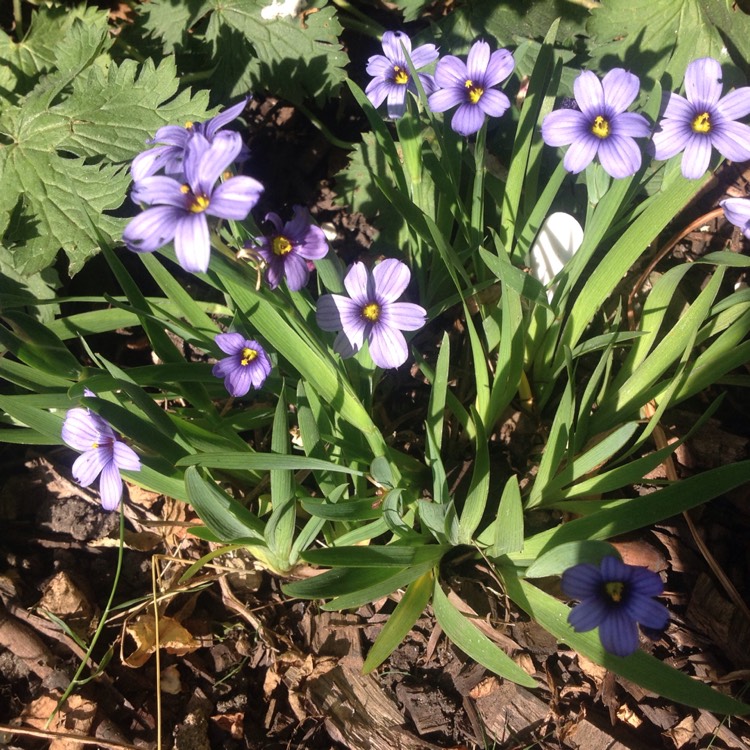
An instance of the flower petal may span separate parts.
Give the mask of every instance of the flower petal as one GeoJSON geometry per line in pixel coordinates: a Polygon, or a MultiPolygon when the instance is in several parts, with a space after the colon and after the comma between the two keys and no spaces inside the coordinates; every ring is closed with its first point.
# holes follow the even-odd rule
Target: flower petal
{"type": "Polygon", "coordinates": [[[611,135],[602,141],[598,151],[599,159],[605,171],[616,179],[621,179],[635,174],[641,166],[642,158],[641,152],[633,138],[615,135],[611,135]]]}
{"type": "Polygon", "coordinates": [[[290,253],[286,258],[284,269],[287,285],[290,291],[299,291],[306,285],[309,277],[309,272],[307,262],[298,254],[294,253],[290,253]]]}
{"type": "Polygon", "coordinates": [[[408,266],[397,259],[390,258],[384,260],[375,266],[372,272],[377,300],[381,303],[395,301],[403,294],[409,283],[411,276],[408,266]]]}
{"type": "Polygon", "coordinates": [[[515,62],[511,53],[505,49],[500,49],[493,52],[490,58],[483,80],[485,88],[496,86],[510,76],[515,66],[515,62]]]}
{"type": "Polygon", "coordinates": [[[648,628],[658,630],[662,630],[666,628],[669,622],[669,614],[667,609],[662,603],[655,600],[649,596],[645,596],[636,594],[629,597],[624,606],[624,608],[629,618],[638,623],[648,628]]]}
{"type": "Polygon", "coordinates": [[[185,215],[185,211],[169,206],[157,206],[147,209],[132,219],[126,227],[123,233],[123,242],[131,251],[140,252],[152,252],[174,240],[177,224],[185,215]]]}
{"type": "Polygon", "coordinates": [[[586,632],[593,629],[601,624],[607,615],[608,609],[606,602],[599,598],[593,597],[583,601],[572,609],[569,613],[568,618],[568,622],[573,629],[577,632],[586,632]]]}
{"type": "Polygon", "coordinates": [[[379,107],[386,98],[389,92],[395,84],[376,78],[368,83],[365,92],[372,105],[376,108],[379,107]]]}
{"type": "Polygon", "coordinates": [[[99,491],[103,509],[109,511],[116,510],[120,503],[123,490],[123,481],[114,460],[111,460],[103,467],[99,484],[99,491]]]}
{"type": "Polygon", "coordinates": [[[183,150],[172,146],[165,145],[152,148],[139,154],[133,159],[130,169],[132,179],[136,182],[154,174],[176,155],[181,156],[183,150]]]}
{"type": "Polygon", "coordinates": [[[477,40],[471,47],[468,54],[466,65],[469,79],[476,83],[483,82],[489,65],[491,51],[488,43],[482,40],[477,40]]]}
{"type": "Polygon", "coordinates": [[[738,227],[744,232],[746,237],[750,235],[750,199],[742,198],[730,198],[720,202],[720,206],[723,208],[725,216],[729,222],[738,227]]]}
{"type": "Polygon", "coordinates": [[[458,107],[451,120],[451,126],[454,131],[463,136],[469,136],[479,131],[483,124],[485,117],[484,113],[480,107],[474,104],[464,103],[458,107]]]}
{"type": "Polygon", "coordinates": [[[389,326],[402,330],[412,331],[418,330],[424,326],[426,321],[426,310],[419,305],[413,303],[403,302],[393,302],[383,307],[381,315],[381,320],[389,326]]]}
{"type": "Polygon", "coordinates": [[[440,113],[466,102],[466,97],[463,89],[454,87],[440,89],[428,96],[428,106],[432,112],[440,113]]]}
{"type": "Polygon", "coordinates": [[[742,162],[750,160],[750,126],[736,122],[725,122],[711,133],[711,140],[714,147],[726,158],[736,162],[742,162]]]}
{"type": "Polygon", "coordinates": [[[651,131],[651,127],[647,119],[639,113],[625,112],[613,117],[610,123],[612,135],[617,135],[631,137],[646,137],[650,135],[651,131]]]}
{"type": "Polygon", "coordinates": [[[664,110],[663,117],[669,119],[677,119],[689,124],[696,115],[696,107],[686,99],[680,95],[675,93],[670,93],[666,109],[664,110]]]}
{"type": "Polygon", "coordinates": [[[246,345],[246,339],[242,334],[235,332],[219,333],[215,336],[214,341],[221,350],[226,353],[232,355],[240,353],[246,345]]]}
{"type": "Polygon", "coordinates": [[[583,600],[595,597],[600,591],[603,584],[603,580],[599,568],[592,564],[588,563],[580,563],[565,570],[562,575],[560,583],[563,593],[568,597],[583,600]]]}
{"type": "Polygon", "coordinates": [[[387,111],[389,119],[399,119],[404,115],[406,107],[406,85],[395,85],[389,91],[387,99],[387,111]]]}
{"type": "Polygon", "coordinates": [[[729,93],[720,100],[717,105],[717,110],[725,117],[731,120],[737,120],[750,114],[750,87],[742,87],[729,93]]]}
{"type": "Polygon", "coordinates": [[[380,54],[369,57],[366,67],[366,71],[368,75],[378,78],[389,78],[390,75],[393,69],[393,64],[388,58],[380,54]]]}
{"type": "Polygon", "coordinates": [[[400,31],[386,31],[383,35],[382,42],[382,46],[386,57],[393,63],[398,64],[405,65],[405,57],[402,48],[402,44],[405,48],[408,54],[411,52],[411,41],[408,35],[400,31]]]}
{"type": "Polygon", "coordinates": [[[67,411],[61,434],[63,441],[78,451],[88,451],[96,444],[102,442],[102,438],[114,438],[114,433],[110,426],[100,417],[87,409],[79,408],[74,408],[67,411]]]}
{"type": "Polygon", "coordinates": [[[654,157],[659,160],[666,160],[672,157],[681,151],[686,147],[692,136],[692,131],[688,123],[680,120],[661,120],[660,129],[655,132],[652,137],[652,141],[654,149],[654,157]]]}
{"type": "Polygon", "coordinates": [[[688,179],[697,179],[702,178],[708,168],[711,156],[712,145],[710,137],[702,134],[693,134],[690,138],[685,148],[681,164],[681,170],[684,177],[688,179]]]}
{"type": "Polygon", "coordinates": [[[375,300],[375,291],[372,276],[363,262],[356,262],[352,266],[344,278],[344,285],[349,296],[353,302],[357,304],[360,308],[367,304],[375,300]]]}
{"type": "Polygon", "coordinates": [[[410,54],[411,59],[413,66],[417,69],[424,67],[437,59],[439,55],[437,47],[433,44],[424,44],[414,49],[410,54]]]}
{"type": "Polygon", "coordinates": [[[624,657],[628,656],[637,650],[639,644],[638,631],[636,622],[630,618],[626,612],[622,609],[611,611],[601,624],[599,629],[601,642],[605,650],[617,656],[624,657]]]}
{"type": "Polygon", "coordinates": [[[376,365],[384,369],[396,368],[403,364],[408,358],[408,348],[402,332],[380,322],[373,327],[368,340],[371,358],[376,365]]]}
{"type": "Polygon", "coordinates": [[[723,87],[721,66],[718,61],[710,57],[706,57],[691,62],[687,67],[685,75],[685,89],[688,101],[701,108],[716,104],[721,97],[723,87]]]}
{"type": "Polygon", "coordinates": [[[248,97],[245,97],[238,103],[228,108],[205,123],[204,130],[205,134],[209,141],[212,140],[217,131],[230,122],[234,120],[242,114],[248,102],[248,97]]]}
{"type": "Polygon", "coordinates": [[[175,250],[178,261],[184,270],[194,273],[205,272],[208,268],[210,253],[210,243],[208,225],[205,215],[201,213],[197,214],[185,214],[177,224],[174,240],[175,250]]]}
{"type": "Polygon", "coordinates": [[[605,103],[613,114],[624,113],[640,93],[640,83],[638,77],[622,68],[615,68],[608,72],[602,80],[602,85],[605,103]]]}
{"type": "Polygon", "coordinates": [[[460,59],[452,55],[447,55],[440,59],[436,67],[435,74],[435,78],[437,85],[441,88],[448,88],[456,86],[462,88],[469,77],[466,64],[460,59]]]}
{"type": "Polygon", "coordinates": [[[664,590],[664,585],[659,574],[644,567],[630,566],[632,571],[632,577],[629,585],[632,591],[641,596],[648,597],[660,596],[664,590]]]}
{"type": "Polygon", "coordinates": [[[208,149],[198,158],[194,174],[188,173],[188,164],[193,143],[198,140],[199,136],[195,136],[188,146],[185,167],[191,187],[196,194],[210,195],[217,181],[221,176],[235,160],[242,148],[242,138],[236,133],[225,131],[216,134],[208,149]]]}
{"type": "Polygon", "coordinates": [[[112,462],[112,450],[111,445],[106,445],[88,450],[81,454],[72,465],[72,473],[75,479],[81,486],[86,487],[90,486],[107,464],[112,462]]]}
{"type": "Polygon", "coordinates": [[[263,185],[255,179],[245,176],[237,176],[229,179],[216,187],[212,192],[206,213],[220,218],[239,220],[245,220],[251,209],[255,206],[264,190],[263,185]]]}
{"type": "Polygon", "coordinates": [[[491,117],[501,117],[510,107],[510,101],[504,93],[495,89],[487,89],[486,88],[477,105],[483,110],[485,114],[491,117]]]}
{"type": "Polygon", "coordinates": [[[113,444],[113,457],[114,463],[119,470],[139,471],[141,468],[141,462],[139,457],[131,447],[119,440],[115,440],[113,444]]]}
{"type": "Polygon", "coordinates": [[[569,172],[576,174],[584,170],[591,162],[595,157],[601,141],[591,134],[576,140],[571,144],[563,159],[564,168],[569,172]]]}
{"type": "Polygon", "coordinates": [[[135,183],[131,193],[131,198],[136,204],[159,205],[167,205],[185,209],[186,199],[181,183],[170,177],[158,175],[143,178],[143,179],[135,183]]]}
{"type": "Polygon", "coordinates": [[[574,80],[574,88],[575,98],[582,112],[590,119],[602,115],[605,109],[604,94],[601,82],[597,76],[591,71],[584,71],[574,80]]]}
{"type": "Polygon", "coordinates": [[[544,119],[542,125],[542,138],[546,144],[555,147],[567,145],[580,138],[589,136],[586,117],[581,111],[570,109],[558,109],[548,114],[544,119]]]}

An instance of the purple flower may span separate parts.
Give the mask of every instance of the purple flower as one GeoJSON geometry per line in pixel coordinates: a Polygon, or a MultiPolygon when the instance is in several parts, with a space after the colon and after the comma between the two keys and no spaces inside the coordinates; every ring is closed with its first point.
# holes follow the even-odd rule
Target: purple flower
{"type": "Polygon", "coordinates": [[[263,192],[263,186],[252,178],[244,176],[231,177],[217,186],[217,181],[234,161],[242,146],[241,138],[237,134],[226,132],[217,134],[211,143],[199,133],[193,136],[186,147],[184,164],[185,182],[166,176],[149,176],[135,183],[131,196],[135,202],[153,206],[131,220],[122,235],[127,248],[136,252],[152,252],[173,240],[177,257],[182,267],[189,272],[206,272],[209,263],[210,243],[207,215],[221,218],[239,220],[245,219],[263,192]]]}
{"type": "Polygon", "coordinates": [[[651,133],[649,123],[643,115],[625,111],[639,94],[639,78],[623,69],[617,68],[606,74],[601,82],[592,71],[584,71],[574,81],[574,92],[578,109],[564,108],[552,112],[545,117],[542,126],[542,137],[546,144],[556,147],[570,144],[563,161],[566,170],[575,174],[584,170],[598,154],[603,169],[614,178],[623,178],[632,175],[640,168],[642,157],[634,138],[647,136],[651,133]]]}
{"type": "Polygon", "coordinates": [[[461,135],[467,136],[477,132],[483,125],[485,116],[501,117],[510,106],[510,101],[504,93],[493,88],[507,78],[514,69],[514,61],[510,52],[503,48],[490,54],[490,45],[481,39],[473,44],[469,51],[466,63],[452,55],[445,56],[438,62],[435,73],[435,80],[439,90],[429,96],[428,105],[433,112],[443,112],[458,105],[451,122],[452,129],[461,135]]]}
{"type": "Polygon", "coordinates": [[[750,199],[744,198],[729,198],[720,202],[720,206],[724,209],[725,216],[729,222],[741,229],[745,237],[750,240],[750,199]]]}
{"type": "MultiPolygon", "coordinates": [[[[183,170],[183,162],[188,143],[195,134],[200,134],[210,142],[221,128],[238,117],[243,112],[248,100],[247,98],[205,122],[189,122],[183,127],[170,125],[160,128],[153,139],[147,142],[164,144],[148,150],[136,156],[131,166],[131,176],[136,182],[163,169],[167,175],[180,175],[183,170]]],[[[247,150],[244,144],[236,161],[247,159],[247,150]]]]}
{"type": "Polygon", "coordinates": [[[215,341],[219,348],[229,356],[218,361],[211,370],[213,375],[224,379],[225,386],[230,395],[234,397],[241,397],[247,394],[250,388],[259,389],[264,383],[271,371],[272,367],[271,361],[263,348],[257,341],[246,339],[243,335],[234,332],[219,334],[215,337],[215,341]]]}
{"type": "Polygon", "coordinates": [[[742,87],[722,97],[722,75],[720,63],[715,59],[708,57],[692,61],[688,66],[685,75],[685,86],[686,98],[674,93],[670,94],[668,103],[658,129],[653,136],[655,159],[666,160],[684,150],[681,165],[682,175],[689,179],[697,179],[703,176],[709,165],[712,147],[716,148],[727,159],[740,162],[750,159],[750,127],[735,121],[750,113],[750,87],[742,87]]]}
{"type": "Polygon", "coordinates": [[[662,631],[668,625],[669,616],[666,607],[652,598],[663,593],[663,584],[658,574],[644,567],[625,564],[614,556],[603,557],[599,567],[589,563],[581,563],[565,571],[562,576],[561,587],[566,596],[582,601],[569,612],[568,621],[575,631],[582,632],[591,630],[598,626],[602,645],[609,652],[621,657],[628,656],[638,648],[638,624],[650,630],[662,631]]]}
{"type": "Polygon", "coordinates": [[[118,507],[121,499],[123,486],[120,470],[138,471],[141,467],[140,459],[132,449],[118,438],[111,426],[100,416],[84,408],[75,408],[68,411],[62,429],[62,439],[69,445],[82,453],[73,464],[72,473],[77,482],[84,487],[91,485],[97,477],[101,475],[99,486],[102,507],[106,510],[113,510],[118,507]]]}
{"type": "MultiPolygon", "coordinates": [[[[403,116],[406,106],[405,99],[407,89],[416,95],[417,89],[411,77],[402,44],[411,59],[414,68],[419,69],[434,61],[439,56],[435,44],[425,44],[412,50],[410,37],[402,32],[387,31],[383,34],[382,45],[385,55],[374,55],[369,58],[366,70],[373,78],[369,83],[365,92],[374,107],[378,107],[387,97],[388,118],[397,119],[403,116]]],[[[427,74],[418,74],[424,90],[428,95],[436,89],[433,77],[427,74]]]]}
{"type": "Polygon", "coordinates": [[[422,327],[426,319],[426,310],[417,304],[396,301],[405,291],[410,279],[410,271],[406,265],[396,259],[385,259],[370,272],[363,263],[357,262],[351,268],[343,281],[349,296],[334,294],[323,295],[318,301],[317,314],[318,325],[325,331],[340,331],[334,343],[334,349],[344,358],[352,356],[362,348],[364,341],[368,342],[370,355],[377,366],[384,368],[396,368],[405,362],[408,356],[407,344],[401,330],[413,331],[422,327]]]}
{"type": "Polygon", "coordinates": [[[276,213],[271,212],[266,215],[265,219],[274,225],[275,232],[258,240],[260,244],[256,251],[267,263],[266,277],[270,288],[275,289],[285,276],[289,290],[297,291],[303,288],[307,282],[309,275],[307,260],[321,259],[328,253],[328,245],[323,231],[312,223],[309,212],[303,206],[293,206],[294,216],[292,220],[284,224],[276,213]]]}

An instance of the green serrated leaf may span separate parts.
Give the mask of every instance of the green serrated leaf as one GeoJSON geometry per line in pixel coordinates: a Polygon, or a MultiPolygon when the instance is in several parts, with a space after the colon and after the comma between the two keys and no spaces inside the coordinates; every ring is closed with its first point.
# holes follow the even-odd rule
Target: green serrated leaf
{"type": "MultiPolygon", "coordinates": [[[[589,69],[604,72],[614,67],[612,61],[617,60],[616,65],[637,73],[646,84],[663,78],[667,88],[677,89],[683,79],[686,66],[697,56],[711,56],[723,63],[729,59],[727,49],[716,28],[710,21],[706,7],[712,4],[696,0],[661,0],[657,4],[650,0],[608,0],[595,8],[587,25],[591,39],[590,44],[592,57],[588,65],[589,69]]],[[[733,22],[737,27],[738,36],[750,37],[750,18],[741,13],[735,13],[733,22]]]]}
{"type": "Polygon", "coordinates": [[[321,101],[335,93],[346,77],[344,69],[348,59],[337,39],[343,28],[338,23],[335,6],[327,6],[302,17],[283,17],[266,20],[260,15],[266,0],[210,0],[208,6],[211,11],[205,38],[214,45],[218,62],[213,79],[224,95],[237,96],[258,88],[264,88],[291,101],[300,102],[308,97],[321,101]]]}
{"type": "Polygon", "coordinates": [[[79,156],[104,156],[110,161],[121,162],[131,159],[146,148],[145,142],[162,126],[168,124],[183,124],[188,121],[203,120],[208,117],[208,91],[200,91],[193,97],[187,89],[176,96],[179,84],[174,58],[166,58],[156,67],[150,59],[140,66],[134,60],[125,60],[120,66],[112,64],[107,71],[92,66],[74,81],[72,95],[53,110],[56,115],[66,118],[65,129],[68,134],[58,147],[72,152],[79,156]]]}

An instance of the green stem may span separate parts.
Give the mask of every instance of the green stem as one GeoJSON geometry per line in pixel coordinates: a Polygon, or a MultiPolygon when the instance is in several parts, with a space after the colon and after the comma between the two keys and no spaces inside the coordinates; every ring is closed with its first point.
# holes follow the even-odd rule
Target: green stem
{"type": "Polygon", "coordinates": [[[13,0],[13,13],[15,25],[16,36],[19,42],[24,38],[24,28],[21,3],[21,0],[13,0]]]}
{"type": "Polygon", "coordinates": [[[353,30],[357,30],[369,36],[377,38],[381,38],[385,30],[381,25],[374,21],[366,14],[361,11],[346,0],[333,0],[333,2],[338,8],[350,14],[355,18],[349,18],[339,15],[338,20],[344,26],[353,30]]]}
{"type": "Polygon", "coordinates": [[[113,604],[122,568],[124,545],[124,501],[120,502],[119,542],[117,562],[114,579],[107,603],[101,615],[98,626],[94,634],[88,649],[75,674],[46,723],[45,728],[49,728],[51,722],[79,683],[80,678],[88,663],[102,633],[113,604]]]}
{"type": "Polygon", "coordinates": [[[349,151],[353,150],[356,146],[356,143],[343,140],[334,135],[328,127],[315,115],[307,107],[300,103],[295,103],[296,108],[306,116],[310,121],[333,146],[349,151]]]}

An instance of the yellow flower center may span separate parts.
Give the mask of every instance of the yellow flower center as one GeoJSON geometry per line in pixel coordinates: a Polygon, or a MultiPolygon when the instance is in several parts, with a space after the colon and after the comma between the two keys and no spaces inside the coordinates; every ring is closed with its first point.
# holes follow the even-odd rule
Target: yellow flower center
{"type": "Polygon", "coordinates": [[[258,351],[248,347],[244,347],[241,353],[241,357],[240,364],[243,366],[247,366],[258,357],[258,351]]]}
{"type": "Polygon", "coordinates": [[[597,116],[595,119],[591,129],[592,134],[601,139],[607,138],[610,134],[610,123],[602,116],[597,116]]]}
{"type": "Polygon", "coordinates": [[[373,302],[369,303],[362,308],[362,315],[366,320],[371,322],[375,322],[379,319],[381,311],[380,307],[377,303],[373,302]]]}
{"type": "Polygon", "coordinates": [[[710,132],[712,128],[710,115],[709,112],[704,112],[697,115],[693,120],[691,126],[694,132],[704,134],[710,132]]]}
{"type": "Polygon", "coordinates": [[[283,256],[291,252],[293,248],[292,244],[285,236],[275,236],[272,241],[272,250],[275,255],[279,256],[283,256]]]}
{"type": "Polygon", "coordinates": [[[100,446],[98,442],[93,442],[91,448],[94,449],[98,449],[100,446]]]}
{"type": "Polygon", "coordinates": [[[393,79],[396,84],[403,85],[407,84],[409,80],[409,74],[405,69],[398,65],[394,65],[393,72],[394,70],[394,75],[393,79]]]}
{"type": "Polygon", "coordinates": [[[200,213],[205,211],[208,207],[210,202],[207,196],[203,195],[194,196],[189,206],[190,212],[195,213],[200,213]]]}
{"type": "Polygon", "coordinates": [[[468,97],[471,104],[477,104],[483,95],[484,94],[484,90],[481,86],[475,85],[471,79],[467,79],[464,85],[468,92],[468,97]]]}
{"type": "Polygon", "coordinates": [[[621,602],[625,585],[621,582],[609,582],[604,585],[605,592],[613,602],[617,603],[621,602]]]}
{"type": "MultiPolygon", "coordinates": [[[[198,196],[192,195],[188,206],[188,210],[193,213],[200,213],[206,210],[210,203],[208,196],[204,195],[200,195],[198,196]]],[[[191,194],[190,186],[186,184],[182,184],[180,190],[183,194],[187,195],[191,194]]]]}
{"type": "Polygon", "coordinates": [[[194,127],[194,123],[191,121],[187,121],[185,124],[185,128],[188,130],[190,130],[194,127]]]}

